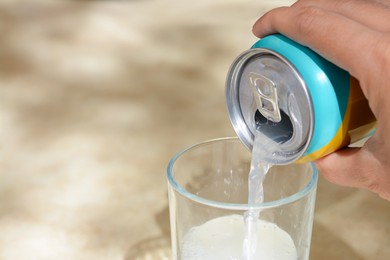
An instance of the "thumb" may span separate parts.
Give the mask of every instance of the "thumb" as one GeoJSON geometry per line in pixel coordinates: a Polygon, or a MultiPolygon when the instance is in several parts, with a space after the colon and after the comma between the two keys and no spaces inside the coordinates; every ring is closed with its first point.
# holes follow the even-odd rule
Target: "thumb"
{"type": "Polygon", "coordinates": [[[364,148],[349,148],[336,152],[317,160],[315,163],[318,169],[327,180],[335,184],[344,186],[362,188],[370,190],[385,199],[390,200],[390,174],[386,170],[384,165],[380,163],[372,153],[363,147],[364,148]]]}

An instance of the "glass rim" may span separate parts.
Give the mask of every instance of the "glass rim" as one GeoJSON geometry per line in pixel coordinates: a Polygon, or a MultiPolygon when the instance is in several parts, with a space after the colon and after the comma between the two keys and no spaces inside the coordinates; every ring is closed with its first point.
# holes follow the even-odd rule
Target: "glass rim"
{"type": "Polygon", "coordinates": [[[238,137],[223,137],[208,140],[188,146],[180,151],[172,157],[168,164],[167,171],[167,175],[168,181],[171,187],[177,192],[188,199],[196,202],[201,204],[217,208],[232,210],[264,209],[270,208],[274,208],[279,206],[288,204],[296,201],[302,198],[310,192],[315,188],[318,180],[318,171],[313,162],[305,163],[305,164],[310,166],[312,170],[311,178],[309,182],[305,186],[295,193],[289,196],[277,200],[259,203],[252,205],[241,203],[229,203],[211,200],[198,196],[186,190],[181,186],[177,183],[173,176],[173,167],[176,161],[184,154],[188,151],[200,146],[207,144],[218,142],[231,141],[240,141],[238,137]]]}

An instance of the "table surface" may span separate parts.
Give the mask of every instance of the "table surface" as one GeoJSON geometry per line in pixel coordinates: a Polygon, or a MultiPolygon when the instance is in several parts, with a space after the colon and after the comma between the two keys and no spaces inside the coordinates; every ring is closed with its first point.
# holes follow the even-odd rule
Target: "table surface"
{"type": "MultiPolygon", "coordinates": [[[[251,33],[251,26],[258,16],[274,6],[286,4],[290,1],[236,1],[230,0],[164,1],[4,1],[0,5],[0,139],[0,259],[169,259],[169,221],[166,180],[166,167],[170,158],[183,147],[208,139],[234,135],[225,107],[224,84],[226,73],[233,59],[256,40],[251,33]]],[[[390,259],[390,203],[367,191],[338,187],[320,178],[317,197],[311,255],[312,260],[330,259],[357,260],[390,259]]]]}

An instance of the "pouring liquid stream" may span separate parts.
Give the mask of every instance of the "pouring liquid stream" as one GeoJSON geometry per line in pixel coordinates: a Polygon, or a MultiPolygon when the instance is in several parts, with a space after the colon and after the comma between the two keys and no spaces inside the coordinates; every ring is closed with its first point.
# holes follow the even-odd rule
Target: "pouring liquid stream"
{"type": "MultiPolygon", "coordinates": [[[[244,259],[249,260],[253,260],[257,249],[257,245],[262,241],[258,241],[257,230],[258,222],[260,214],[261,213],[259,209],[256,209],[255,205],[264,202],[264,194],[263,183],[268,172],[273,165],[261,159],[266,157],[261,155],[265,152],[263,146],[269,144],[264,144],[264,139],[260,138],[258,134],[255,137],[252,153],[251,163],[249,175],[248,180],[248,205],[253,206],[248,210],[244,213],[245,235],[243,243],[243,255],[244,259]]],[[[271,143],[268,145],[272,145],[271,143]]]]}

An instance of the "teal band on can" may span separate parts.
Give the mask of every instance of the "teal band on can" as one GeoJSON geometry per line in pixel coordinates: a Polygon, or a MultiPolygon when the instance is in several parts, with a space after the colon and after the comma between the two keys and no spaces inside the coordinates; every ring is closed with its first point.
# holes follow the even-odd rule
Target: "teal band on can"
{"type": "Polygon", "coordinates": [[[312,100],[314,116],[314,130],[310,144],[304,154],[304,156],[315,152],[330,143],[343,123],[343,119],[347,109],[350,89],[350,74],[326,60],[308,48],[301,45],[280,34],[274,34],[266,37],[255,43],[251,48],[262,48],[271,50],[277,52],[287,60],[297,71],[301,76],[304,81],[309,92],[312,100]]]}

